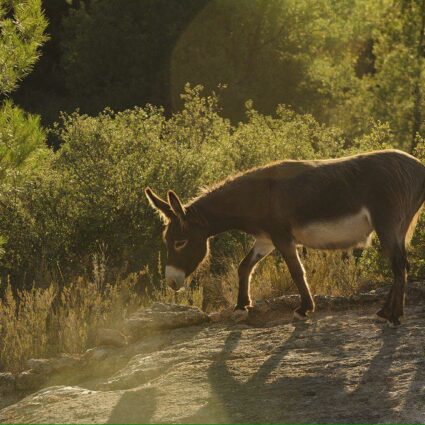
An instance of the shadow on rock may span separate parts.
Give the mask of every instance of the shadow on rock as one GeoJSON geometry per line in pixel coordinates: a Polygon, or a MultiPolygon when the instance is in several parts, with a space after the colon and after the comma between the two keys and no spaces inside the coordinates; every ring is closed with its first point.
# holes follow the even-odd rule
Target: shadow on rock
{"type": "Polygon", "coordinates": [[[385,416],[392,417],[393,409],[397,405],[399,400],[395,400],[390,394],[397,389],[397,384],[391,371],[392,364],[394,363],[394,356],[400,342],[400,333],[403,329],[392,329],[385,326],[380,333],[379,337],[382,341],[382,346],[370,362],[369,366],[361,378],[357,388],[351,393],[348,401],[354,406],[358,406],[362,409],[354,409],[351,415],[345,419],[353,423],[381,422],[385,420],[385,416]]]}
{"type": "MultiPolygon", "coordinates": [[[[419,360],[408,389],[395,393],[398,389],[400,368],[403,360],[404,351],[408,352],[409,347],[400,341],[402,329],[384,328],[378,332],[377,339],[383,343],[374,356],[368,362],[368,345],[359,346],[360,374],[354,391],[352,379],[349,385],[347,373],[350,364],[356,363],[352,353],[346,350],[346,342],[350,340],[350,336],[355,339],[350,328],[342,329],[336,324],[329,323],[321,325],[316,323],[311,325],[299,324],[295,326],[292,333],[282,345],[272,352],[270,356],[246,382],[236,378],[230,367],[233,352],[241,339],[241,331],[234,331],[228,336],[220,356],[210,367],[208,375],[212,395],[205,406],[191,416],[184,418],[181,422],[254,423],[372,423],[393,421],[401,415],[406,418],[406,412],[398,412],[397,406],[404,405],[400,397],[405,399],[404,406],[409,406],[409,395],[418,390],[425,377],[419,360]],[[313,370],[303,361],[302,354],[317,355],[317,363],[313,370]],[[294,369],[294,365],[300,368],[299,374],[294,369]],[[296,343],[301,339],[302,345],[296,343]],[[292,367],[286,367],[290,363],[292,367]]],[[[417,421],[421,419],[411,416],[417,421]]]]}
{"type": "MultiPolygon", "coordinates": [[[[235,379],[229,371],[226,363],[241,338],[241,331],[235,331],[230,334],[226,341],[220,358],[212,364],[208,372],[209,381],[213,395],[207,405],[191,416],[183,419],[183,423],[241,423],[314,422],[322,418],[319,414],[316,418],[311,412],[319,391],[336,395],[339,400],[345,395],[344,382],[339,378],[325,372],[319,376],[295,376],[281,377],[270,381],[270,375],[277,369],[284,372],[284,358],[293,348],[293,342],[313,332],[313,327],[301,323],[296,325],[290,337],[279,347],[272,354],[259,368],[255,374],[245,382],[241,382],[235,379]],[[307,407],[309,413],[303,414],[307,407]]],[[[340,339],[334,341],[334,345],[342,344],[343,334],[340,339]]]]}
{"type": "Polygon", "coordinates": [[[124,393],[114,408],[109,418],[108,423],[113,424],[131,424],[150,423],[156,407],[156,388],[147,388],[139,390],[129,391],[124,393]]]}

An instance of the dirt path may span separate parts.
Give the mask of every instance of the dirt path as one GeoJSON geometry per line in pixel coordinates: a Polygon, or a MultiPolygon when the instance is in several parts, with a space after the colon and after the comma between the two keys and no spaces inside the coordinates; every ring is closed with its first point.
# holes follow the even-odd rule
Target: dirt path
{"type": "Polygon", "coordinates": [[[334,313],[317,313],[309,323],[284,323],[258,328],[245,325],[225,325],[219,324],[174,331],[173,336],[161,349],[149,354],[134,354],[126,365],[112,376],[77,386],[58,386],[47,388],[0,411],[0,422],[53,423],[156,423],[277,423],[425,423],[425,307],[410,307],[403,325],[395,330],[372,319],[372,310],[356,310],[334,313]]]}

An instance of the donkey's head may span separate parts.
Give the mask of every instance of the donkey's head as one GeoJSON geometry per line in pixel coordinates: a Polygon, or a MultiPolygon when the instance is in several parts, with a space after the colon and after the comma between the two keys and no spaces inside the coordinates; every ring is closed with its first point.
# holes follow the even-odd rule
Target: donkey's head
{"type": "Polygon", "coordinates": [[[148,187],[145,191],[147,197],[152,207],[158,211],[166,223],[166,227],[163,234],[163,238],[167,248],[168,257],[165,272],[165,276],[170,287],[177,290],[183,287],[185,279],[192,273],[193,273],[206,256],[208,249],[208,237],[204,228],[198,223],[189,218],[184,207],[177,196],[173,191],[168,191],[168,202],[162,199],[158,196],[148,187]]]}

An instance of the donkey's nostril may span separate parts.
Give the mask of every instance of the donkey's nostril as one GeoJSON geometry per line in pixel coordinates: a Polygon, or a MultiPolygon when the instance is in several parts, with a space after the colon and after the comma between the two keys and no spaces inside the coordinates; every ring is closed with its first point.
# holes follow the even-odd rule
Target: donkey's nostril
{"type": "Polygon", "coordinates": [[[174,291],[177,291],[178,288],[176,282],[172,280],[170,280],[169,279],[168,284],[174,291]]]}

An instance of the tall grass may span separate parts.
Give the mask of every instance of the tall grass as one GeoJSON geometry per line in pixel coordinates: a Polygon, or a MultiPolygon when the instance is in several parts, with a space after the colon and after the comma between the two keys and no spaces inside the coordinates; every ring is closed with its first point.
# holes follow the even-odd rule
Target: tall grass
{"type": "Polygon", "coordinates": [[[120,329],[129,315],[143,305],[147,306],[155,301],[202,306],[202,287],[177,294],[166,286],[162,280],[156,290],[149,280],[152,276],[147,269],[139,273],[132,274],[124,278],[119,278],[113,283],[106,283],[104,262],[95,260],[92,279],[80,277],[61,287],[55,282],[43,288],[34,285],[31,289],[14,291],[10,283],[6,282],[0,302],[0,369],[16,372],[25,369],[25,363],[29,358],[48,357],[63,353],[78,354],[97,344],[97,330],[102,327],[120,329]],[[142,290],[136,287],[142,277],[148,282],[142,290]]]}
{"type": "Polygon", "coordinates": [[[56,294],[53,286],[46,289],[39,289],[33,288],[28,291],[17,291],[16,295],[12,291],[10,283],[8,283],[3,297],[0,301],[0,365],[2,369],[15,370],[23,368],[25,360],[31,357],[36,357],[44,355],[48,349],[49,334],[48,329],[48,319],[51,312],[51,307],[56,294]]]}
{"type": "MultiPolygon", "coordinates": [[[[48,287],[14,291],[8,282],[4,290],[4,295],[0,302],[0,369],[18,371],[25,368],[25,363],[28,358],[53,356],[59,353],[81,353],[97,343],[96,336],[99,327],[121,328],[127,316],[142,305],[148,305],[154,301],[166,302],[197,306],[207,311],[213,311],[228,307],[235,303],[238,288],[237,259],[243,256],[240,249],[237,256],[229,258],[222,259],[224,272],[219,275],[211,275],[206,267],[196,278],[200,285],[182,292],[176,293],[167,287],[163,279],[154,286],[152,281],[141,291],[136,289],[141,277],[152,280],[152,274],[147,270],[118,279],[113,283],[106,283],[106,272],[103,259],[94,258],[93,275],[91,279],[80,277],[61,288],[55,283],[51,283],[48,287]],[[147,287],[156,288],[148,292],[147,287]]],[[[364,276],[355,257],[351,254],[343,255],[339,252],[328,252],[308,251],[301,254],[312,291],[316,294],[341,295],[350,295],[358,291],[362,284],[364,276]]],[[[251,293],[253,300],[257,300],[297,292],[286,266],[278,255],[271,255],[260,264],[254,274],[251,284],[251,293]]]]}
{"type": "Polygon", "coordinates": [[[16,371],[25,368],[25,361],[30,358],[52,356],[61,352],[72,353],[81,353],[87,348],[96,344],[96,332],[99,327],[119,328],[128,314],[138,308],[141,304],[141,300],[135,290],[135,275],[119,280],[113,284],[107,284],[96,279],[91,280],[79,278],[61,289],[53,282],[46,288],[33,288],[29,290],[21,290],[13,291],[11,285],[7,282],[3,297],[0,301],[0,369],[16,371]]]}

